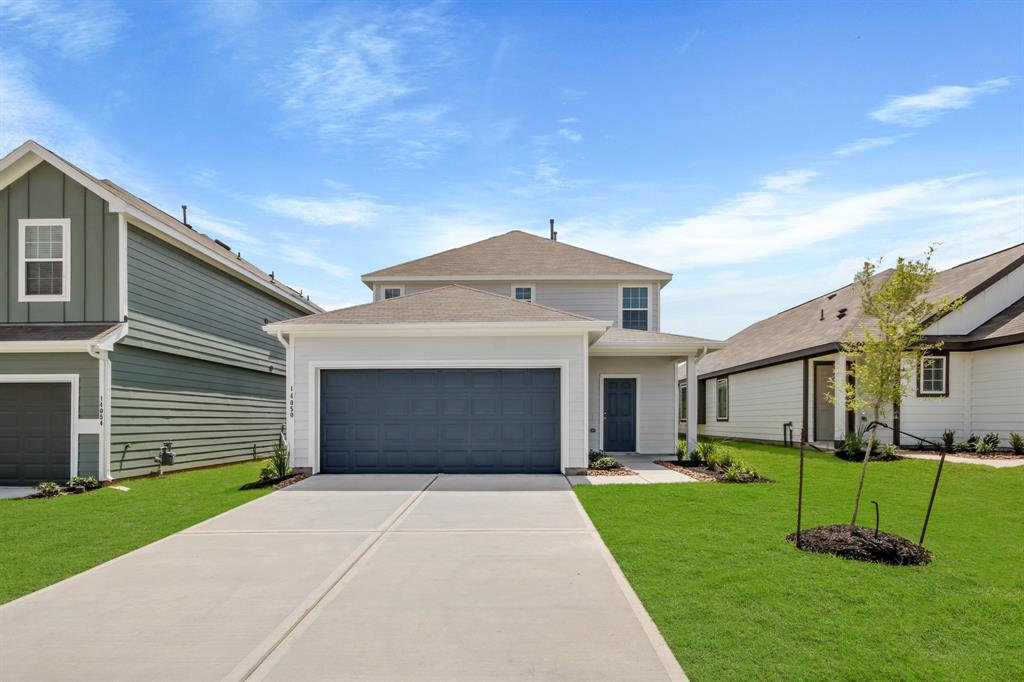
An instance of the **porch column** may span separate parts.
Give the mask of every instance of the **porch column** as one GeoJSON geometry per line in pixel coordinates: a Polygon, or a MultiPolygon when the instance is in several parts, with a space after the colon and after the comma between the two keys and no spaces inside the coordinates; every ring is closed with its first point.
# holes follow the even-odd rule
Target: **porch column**
{"type": "Polygon", "coordinates": [[[699,357],[698,352],[686,356],[686,366],[687,382],[686,386],[687,408],[687,427],[686,431],[687,443],[687,454],[696,449],[698,432],[698,404],[699,386],[697,368],[699,357]]]}
{"type": "Polygon", "coordinates": [[[847,420],[846,414],[847,410],[846,406],[847,356],[843,353],[839,353],[836,357],[834,367],[834,382],[835,386],[834,393],[835,400],[834,405],[834,441],[840,441],[845,437],[847,420]]]}

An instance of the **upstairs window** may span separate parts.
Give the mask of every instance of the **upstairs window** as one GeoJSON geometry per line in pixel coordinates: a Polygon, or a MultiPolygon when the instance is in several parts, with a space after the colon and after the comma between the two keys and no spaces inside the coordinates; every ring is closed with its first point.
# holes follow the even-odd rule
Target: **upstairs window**
{"type": "Polygon", "coordinates": [[[943,396],[948,395],[948,358],[944,355],[922,357],[919,375],[920,379],[919,394],[923,396],[943,396]]]}
{"type": "Polygon", "coordinates": [[[717,398],[716,415],[716,421],[729,421],[729,388],[728,377],[716,379],[717,398]]]}
{"type": "Polygon", "coordinates": [[[389,287],[384,289],[384,300],[400,297],[404,294],[402,287],[389,287]]]}
{"type": "Polygon", "coordinates": [[[639,287],[626,286],[621,288],[622,329],[649,330],[649,309],[648,305],[649,297],[649,288],[645,286],[639,287]]]}
{"type": "Polygon", "coordinates": [[[70,219],[21,219],[19,223],[19,264],[18,302],[70,301],[70,219]]]}
{"type": "Polygon", "coordinates": [[[531,285],[513,285],[512,295],[515,300],[531,303],[534,301],[534,287],[531,285]]]}

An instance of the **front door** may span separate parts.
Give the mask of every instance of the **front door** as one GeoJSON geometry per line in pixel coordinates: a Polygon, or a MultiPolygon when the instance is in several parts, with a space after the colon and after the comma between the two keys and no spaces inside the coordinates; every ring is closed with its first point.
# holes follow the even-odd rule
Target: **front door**
{"type": "Polygon", "coordinates": [[[636,452],[636,378],[606,378],[603,383],[604,399],[604,450],[611,452],[636,452]]]}
{"type": "Polygon", "coordinates": [[[814,364],[814,434],[813,439],[818,442],[824,441],[831,443],[835,438],[835,412],[834,407],[829,401],[832,395],[832,390],[829,385],[829,380],[834,376],[835,370],[833,362],[819,362],[814,364]]]}

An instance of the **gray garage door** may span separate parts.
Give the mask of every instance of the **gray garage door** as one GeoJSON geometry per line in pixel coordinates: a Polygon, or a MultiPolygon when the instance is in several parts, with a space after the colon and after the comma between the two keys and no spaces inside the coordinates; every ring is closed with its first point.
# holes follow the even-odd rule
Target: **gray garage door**
{"type": "Polygon", "coordinates": [[[70,474],[70,386],[66,383],[0,383],[0,485],[31,485],[44,480],[66,482],[70,474]]]}
{"type": "Polygon", "coordinates": [[[421,370],[323,370],[321,374],[321,470],[325,473],[547,473],[560,471],[559,371],[555,369],[427,369],[421,370]]]}

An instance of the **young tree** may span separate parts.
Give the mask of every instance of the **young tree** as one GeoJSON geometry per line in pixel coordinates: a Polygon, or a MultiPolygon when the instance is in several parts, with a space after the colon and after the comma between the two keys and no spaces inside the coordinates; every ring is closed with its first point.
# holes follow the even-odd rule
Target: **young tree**
{"type": "Polygon", "coordinates": [[[892,271],[878,272],[879,262],[866,262],[854,280],[860,294],[863,316],[860,326],[861,338],[852,335],[841,347],[854,362],[845,385],[848,409],[871,413],[872,423],[854,501],[851,530],[855,525],[869,458],[875,445],[877,424],[892,408],[901,406],[906,387],[914,381],[924,355],[941,347],[941,342],[926,343],[922,335],[925,326],[958,308],[964,299],[951,300],[947,297],[937,300],[927,298],[937,272],[931,265],[932,245],[921,260],[909,260],[899,257],[892,271]]]}

